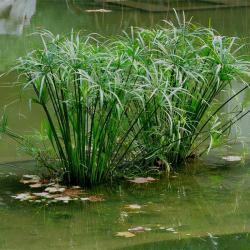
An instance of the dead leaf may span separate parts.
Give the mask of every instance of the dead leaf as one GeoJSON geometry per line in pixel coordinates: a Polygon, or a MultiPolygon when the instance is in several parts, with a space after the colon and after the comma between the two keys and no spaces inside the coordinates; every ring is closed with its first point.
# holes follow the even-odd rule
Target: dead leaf
{"type": "Polygon", "coordinates": [[[166,231],[172,232],[176,232],[174,228],[166,228],[166,231]]]}
{"type": "Polygon", "coordinates": [[[28,175],[23,175],[23,179],[26,180],[39,179],[40,181],[40,177],[36,175],[30,175],[26,174],[28,175]]]}
{"type": "Polygon", "coordinates": [[[48,198],[52,198],[52,196],[47,192],[41,192],[39,193],[33,193],[34,196],[48,198]]]}
{"type": "Polygon", "coordinates": [[[130,232],[118,232],[117,231],[116,236],[121,237],[130,238],[136,236],[136,235],[130,232]]]}
{"type": "Polygon", "coordinates": [[[138,184],[149,183],[157,181],[157,179],[150,177],[145,177],[147,178],[141,177],[137,177],[132,180],[128,180],[131,182],[138,184]]]}
{"type": "Polygon", "coordinates": [[[102,196],[98,195],[92,195],[94,196],[90,196],[88,197],[89,201],[94,202],[96,202],[105,201],[105,200],[102,196]]]}
{"type": "Polygon", "coordinates": [[[29,185],[30,188],[41,188],[42,186],[42,184],[40,183],[37,183],[29,185]]]}
{"type": "Polygon", "coordinates": [[[226,156],[221,158],[223,159],[230,162],[240,161],[243,159],[239,156],[226,156]]]}
{"type": "Polygon", "coordinates": [[[80,198],[81,201],[89,201],[89,198],[87,197],[83,198],[80,198]]]}
{"type": "Polygon", "coordinates": [[[15,196],[11,196],[14,198],[21,201],[31,200],[37,198],[30,193],[20,193],[22,194],[18,194],[15,196]]]}
{"type": "Polygon", "coordinates": [[[131,205],[126,205],[125,208],[132,209],[134,210],[141,209],[141,206],[137,204],[129,204],[131,205]]]}
{"type": "Polygon", "coordinates": [[[66,190],[62,193],[65,195],[72,197],[78,197],[86,193],[82,190],[83,189],[77,188],[78,189],[71,187],[73,188],[64,189],[66,190]]]}
{"type": "Polygon", "coordinates": [[[139,226],[137,227],[128,229],[129,232],[138,233],[139,233],[147,231],[151,231],[151,228],[143,227],[139,226]]]}
{"type": "Polygon", "coordinates": [[[63,201],[61,202],[67,203],[72,200],[71,197],[67,196],[59,196],[61,197],[57,197],[53,200],[59,201],[63,201]]]}
{"type": "Polygon", "coordinates": [[[21,183],[26,184],[35,184],[40,182],[40,177],[36,175],[23,175],[22,179],[20,181],[21,183]]]}
{"type": "Polygon", "coordinates": [[[61,187],[57,186],[59,187],[53,186],[55,187],[47,187],[45,190],[45,192],[49,192],[50,194],[63,193],[65,190],[65,188],[61,187]]]}
{"type": "Polygon", "coordinates": [[[85,12],[92,13],[106,13],[113,12],[111,10],[103,9],[87,9],[89,10],[85,10],[85,12]]]}

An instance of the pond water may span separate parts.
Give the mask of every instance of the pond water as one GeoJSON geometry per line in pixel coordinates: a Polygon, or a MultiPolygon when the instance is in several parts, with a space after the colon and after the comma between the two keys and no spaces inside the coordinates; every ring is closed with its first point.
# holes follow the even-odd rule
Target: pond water
{"type": "Polygon", "coordinates": [[[246,159],[245,163],[233,163],[229,164],[219,158],[218,154],[198,162],[186,170],[168,178],[164,177],[157,182],[148,184],[133,184],[123,183],[119,186],[109,187],[99,187],[86,191],[91,195],[102,194],[105,200],[100,202],[72,201],[68,204],[60,203],[45,205],[38,203],[22,202],[14,200],[11,196],[28,190],[19,181],[23,173],[30,173],[34,171],[32,162],[25,162],[21,164],[9,165],[1,165],[0,173],[0,250],[71,249],[100,249],[104,250],[115,249],[198,249],[236,249],[249,249],[250,239],[247,235],[250,231],[250,167],[250,160],[246,159]],[[138,233],[132,238],[115,237],[117,232],[125,232],[129,229],[141,226],[152,230],[138,233]],[[130,209],[125,207],[132,204],[140,205],[141,209],[130,209]]]}
{"type": "MultiPolygon", "coordinates": [[[[248,152],[250,133],[249,125],[250,117],[240,121],[241,139],[245,142],[244,146],[238,144],[231,148],[223,148],[214,152],[207,157],[189,167],[187,171],[183,171],[170,178],[165,177],[156,183],[141,185],[123,183],[119,186],[109,187],[99,187],[87,191],[92,194],[103,194],[106,201],[93,203],[77,201],[66,204],[57,204],[43,205],[16,201],[10,196],[27,190],[19,181],[22,174],[34,172],[34,163],[27,160],[26,156],[16,150],[16,145],[7,138],[0,142],[0,163],[8,162],[0,166],[0,250],[75,249],[196,249],[236,249],[249,249],[250,239],[247,235],[250,231],[250,159],[246,158],[242,163],[228,163],[222,160],[222,156],[230,154],[242,155],[248,152]],[[149,227],[151,231],[136,234],[133,238],[116,237],[115,234],[138,226],[149,227]],[[139,204],[141,209],[132,211],[124,207],[130,204],[139,204]]],[[[162,19],[174,19],[172,8],[185,9],[187,18],[193,16],[194,21],[207,25],[210,21],[213,26],[223,34],[248,38],[250,34],[250,8],[245,0],[169,1],[160,0],[136,1],[95,1],[87,0],[81,1],[65,0],[5,0],[0,2],[0,74],[9,70],[14,64],[16,59],[32,49],[40,46],[39,38],[29,35],[39,29],[48,29],[55,33],[66,34],[72,30],[86,33],[97,32],[107,36],[119,34],[131,26],[151,27],[161,23],[162,19]]],[[[37,107],[33,106],[31,113],[26,100],[17,101],[21,93],[18,87],[13,87],[12,83],[16,81],[17,76],[13,73],[0,78],[0,107],[8,104],[9,123],[13,129],[22,132],[31,132],[38,128],[43,115],[37,107]]],[[[244,101],[250,101],[249,93],[245,94],[244,101]]]]}

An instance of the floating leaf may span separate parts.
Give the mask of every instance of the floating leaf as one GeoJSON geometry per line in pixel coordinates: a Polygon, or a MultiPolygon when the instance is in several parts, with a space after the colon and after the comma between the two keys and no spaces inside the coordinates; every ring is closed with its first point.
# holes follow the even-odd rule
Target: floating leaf
{"type": "Polygon", "coordinates": [[[139,184],[148,183],[154,182],[158,180],[157,179],[150,177],[145,177],[147,178],[141,177],[137,177],[131,180],[128,181],[139,184]]]}
{"type": "Polygon", "coordinates": [[[113,12],[111,10],[103,9],[87,9],[89,10],[85,10],[85,12],[92,13],[106,13],[113,12]]]}
{"type": "Polygon", "coordinates": [[[23,175],[22,179],[20,181],[21,183],[26,184],[35,184],[40,182],[40,177],[35,175],[23,175]]]}
{"type": "Polygon", "coordinates": [[[15,196],[11,196],[14,198],[21,201],[31,200],[36,198],[36,197],[29,193],[22,193],[15,196]]]}
{"type": "Polygon", "coordinates": [[[92,195],[94,196],[90,196],[88,197],[89,201],[94,202],[105,201],[105,200],[102,196],[98,195],[92,195]]]}
{"type": "Polygon", "coordinates": [[[53,200],[59,201],[63,201],[61,202],[67,203],[72,200],[72,198],[68,196],[59,196],[61,197],[57,197],[53,200]]]}
{"type": "Polygon", "coordinates": [[[87,197],[83,198],[80,198],[81,201],[89,201],[89,198],[87,197]]]}
{"type": "Polygon", "coordinates": [[[61,187],[47,187],[45,190],[45,192],[49,192],[50,194],[63,193],[65,190],[65,188],[61,187]]]}
{"type": "Polygon", "coordinates": [[[27,175],[23,175],[23,179],[26,180],[39,179],[40,181],[40,177],[36,175],[31,175],[25,174],[27,175]]]}
{"type": "Polygon", "coordinates": [[[82,189],[78,188],[72,188],[74,187],[66,189],[65,189],[64,193],[63,191],[64,195],[66,195],[72,197],[79,197],[79,196],[84,194],[85,193],[82,189]]]}
{"type": "Polygon", "coordinates": [[[130,232],[118,232],[117,231],[116,236],[121,237],[130,238],[136,236],[136,235],[130,232]]]}
{"type": "Polygon", "coordinates": [[[125,208],[132,209],[134,210],[141,209],[141,206],[137,204],[129,204],[131,205],[126,205],[125,208]]]}
{"type": "Polygon", "coordinates": [[[166,231],[172,232],[176,232],[174,228],[167,228],[166,231]]]}
{"type": "Polygon", "coordinates": [[[48,198],[54,198],[47,192],[42,192],[38,193],[33,193],[34,196],[48,198]]]}
{"type": "Polygon", "coordinates": [[[139,233],[142,232],[149,231],[153,230],[150,228],[138,226],[138,227],[128,229],[129,232],[139,233]]]}
{"type": "Polygon", "coordinates": [[[37,183],[29,185],[30,188],[41,188],[42,186],[42,184],[40,183],[37,183]]]}
{"type": "Polygon", "coordinates": [[[239,156],[226,156],[221,159],[223,159],[227,161],[232,162],[240,161],[243,159],[239,156]]]}

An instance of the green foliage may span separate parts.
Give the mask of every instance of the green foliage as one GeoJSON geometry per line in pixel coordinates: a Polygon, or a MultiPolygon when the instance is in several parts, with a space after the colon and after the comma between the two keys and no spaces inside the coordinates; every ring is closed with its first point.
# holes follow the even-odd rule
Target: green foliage
{"type": "Polygon", "coordinates": [[[233,80],[237,79],[243,82],[242,77],[249,69],[249,63],[235,55],[239,47],[236,38],[222,37],[213,29],[196,26],[187,21],[178,19],[178,25],[166,22],[164,26],[153,29],[131,29],[131,33],[107,40],[94,34],[83,38],[73,34],[68,38],[61,38],[46,31],[40,34],[44,45],[43,49],[34,51],[21,59],[17,68],[25,78],[24,88],[32,88],[34,95],[33,102],[41,106],[46,116],[47,124],[44,130],[55,155],[55,166],[62,168],[65,181],[72,184],[88,185],[109,179],[129,166],[149,166],[160,159],[164,162],[174,164],[183,161],[197,152],[202,152],[214,144],[218,144],[219,140],[232,125],[246,114],[242,107],[233,113],[224,114],[221,121],[220,115],[227,103],[247,89],[247,85],[228,99],[218,104],[216,99],[222,91],[230,88],[233,80]],[[210,146],[208,141],[211,137],[210,146]]]}

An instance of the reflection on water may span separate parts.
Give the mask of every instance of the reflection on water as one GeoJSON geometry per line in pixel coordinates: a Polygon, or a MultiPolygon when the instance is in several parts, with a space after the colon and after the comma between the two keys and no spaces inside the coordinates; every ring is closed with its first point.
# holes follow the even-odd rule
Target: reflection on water
{"type": "Polygon", "coordinates": [[[30,22],[31,17],[35,14],[36,6],[36,0],[1,0],[0,5],[0,34],[2,34],[21,35],[23,31],[24,26],[29,24],[30,22]]]}

